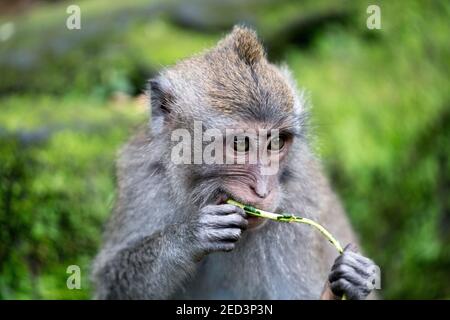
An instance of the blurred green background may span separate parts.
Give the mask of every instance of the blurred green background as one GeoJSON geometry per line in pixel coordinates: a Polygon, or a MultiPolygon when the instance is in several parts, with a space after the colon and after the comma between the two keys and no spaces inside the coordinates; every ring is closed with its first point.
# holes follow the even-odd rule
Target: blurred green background
{"type": "Polygon", "coordinates": [[[26,0],[22,1],[2,1],[0,8],[0,299],[69,299],[90,298],[89,265],[99,246],[103,224],[111,209],[115,195],[114,161],[118,150],[136,128],[147,121],[147,107],[141,95],[147,79],[164,66],[211,46],[236,23],[243,22],[256,28],[274,62],[286,62],[292,69],[299,85],[307,89],[312,103],[312,128],[315,135],[314,145],[361,238],[364,250],[380,265],[382,272],[382,298],[450,298],[450,99],[449,95],[450,51],[449,31],[450,1],[272,1],[226,0],[165,2],[148,0],[59,2],[26,0]],[[66,268],[73,263],[82,267],[82,290],[66,289],[66,268]],[[381,30],[369,30],[366,26],[368,4],[378,4],[381,9],[381,30]],[[81,30],[68,30],[66,8],[71,3],[81,7],[81,30]]]}

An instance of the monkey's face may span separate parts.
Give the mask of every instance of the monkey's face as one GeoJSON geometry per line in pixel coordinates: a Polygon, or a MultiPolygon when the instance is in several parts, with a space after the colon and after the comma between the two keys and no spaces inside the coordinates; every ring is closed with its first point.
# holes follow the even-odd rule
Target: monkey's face
{"type": "MultiPolygon", "coordinates": [[[[289,163],[293,161],[290,150],[295,148],[297,137],[302,135],[304,115],[303,100],[297,93],[289,72],[268,62],[254,32],[238,28],[214,48],[200,56],[185,60],[166,70],[150,82],[152,113],[152,128],[154,135],[170,144],[170,163],[165,162],[168,168],[175,201],[179,201],[181,206],[190,203],[196,206],[224,202],[229,198],[269,211],[277,209],[282,192],[283,173],[289,171],[289,163]]],[[[250,226],[260,225],[260,221],[252,217],[250,226]]]]}

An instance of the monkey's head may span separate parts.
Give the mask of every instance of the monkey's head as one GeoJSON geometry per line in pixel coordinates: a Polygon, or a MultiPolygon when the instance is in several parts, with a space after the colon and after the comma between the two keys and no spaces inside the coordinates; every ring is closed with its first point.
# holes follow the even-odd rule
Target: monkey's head
{"type": "MultiPolygon", "coordinates": [[[[289,164],[296,160],[292,155],[301,137],[305,113],[302,99],[298,93],[287,69],[278,67],[268,62],[263,48],[254,31],[244,27],[235,27],[229,35],[219,42],[217,46],[199,55],[182,61],[170,68],[166,69],[150,82],[150,94],[152,110],[152,136],[161,146],[160,150],[167,150],[161,157],[169,177],[175,201],[202,206],[209,203],[220,203],[229,198],[267,210],[275,210],[280,202],[284,181],[289,175],[289,164]]],[[[249,226],[261,225],[261,220],[254,218],[249,220],[249,226]]]]}

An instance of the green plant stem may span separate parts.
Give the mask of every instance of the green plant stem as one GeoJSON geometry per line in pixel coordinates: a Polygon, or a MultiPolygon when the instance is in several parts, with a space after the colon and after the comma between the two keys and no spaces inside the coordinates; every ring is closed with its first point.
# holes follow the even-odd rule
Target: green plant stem
{"type": "Polygon", "coordinates": [[[327,230],[323,226],[316,222],[307,218],[298,217],[294,215],[285,213],[281,214],[274,213],[258,209],[254,207],[247,205],[242,204],[234,200],[230,199],[226,203],[237,206],[243,209],[247,213],[258,217],[265,218],[277,221],[290,223],[292,222],[296,222],[310,225],[314,227],[322,233],[333,246],[337,249],[339,253],[343,254],[343,249],[338,240],[327,230]]]}

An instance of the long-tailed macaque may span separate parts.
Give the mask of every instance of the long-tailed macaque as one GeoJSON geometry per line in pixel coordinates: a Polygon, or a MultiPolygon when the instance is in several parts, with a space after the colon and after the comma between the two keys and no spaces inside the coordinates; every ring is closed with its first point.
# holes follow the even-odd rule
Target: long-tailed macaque
{"type": "Polygon", "coordinates": [[[310,218],[322,224],[343,243],[357,243],[356,239],[348,220],[310,148],[307,137],[307,110],[288,69],[269,63],[254,31],[244,27],[235,27],[232,32],[211,49],[164,70],[150,82],[149,95],[152,115],[150,125],[135,136],[124,149],[118,163],[119,194],[113,215],[107,227],[104,245],[95,261],[93,277],[96,287],[96,298],[104,299],[339,299],[344,293],[348,299],[363,299],[369,296],[373,262],[356,252],[354,245],[348,245],[342,255],[316,230],[303,224],[283,223],[247,215],[241,208],[225,203],[228,198],[271,212],[286,212],[310,218]],[[194,135],[195,123],[200,123],[202,133],[212,128],[227,139],[198,137],[187,147],[194,152],[212,142],[220,146],[211,154],[221,160],[243,155],[245,161],[240,163],[194,161],[192,155],[182,158],[191,163],[173,161],[180,138],[174,138],[174,131],[194,135]],[[265,162],[259,156],[250,164],[249,155],[262,150],[268,153],[265,162]],[[266,165],[277,162],[277,172],[264,172],[266,165]],[[228,139],[228,128],[240,133],[228,139]],[[257,135],[245,135],[251,130],[257,135]]]}

